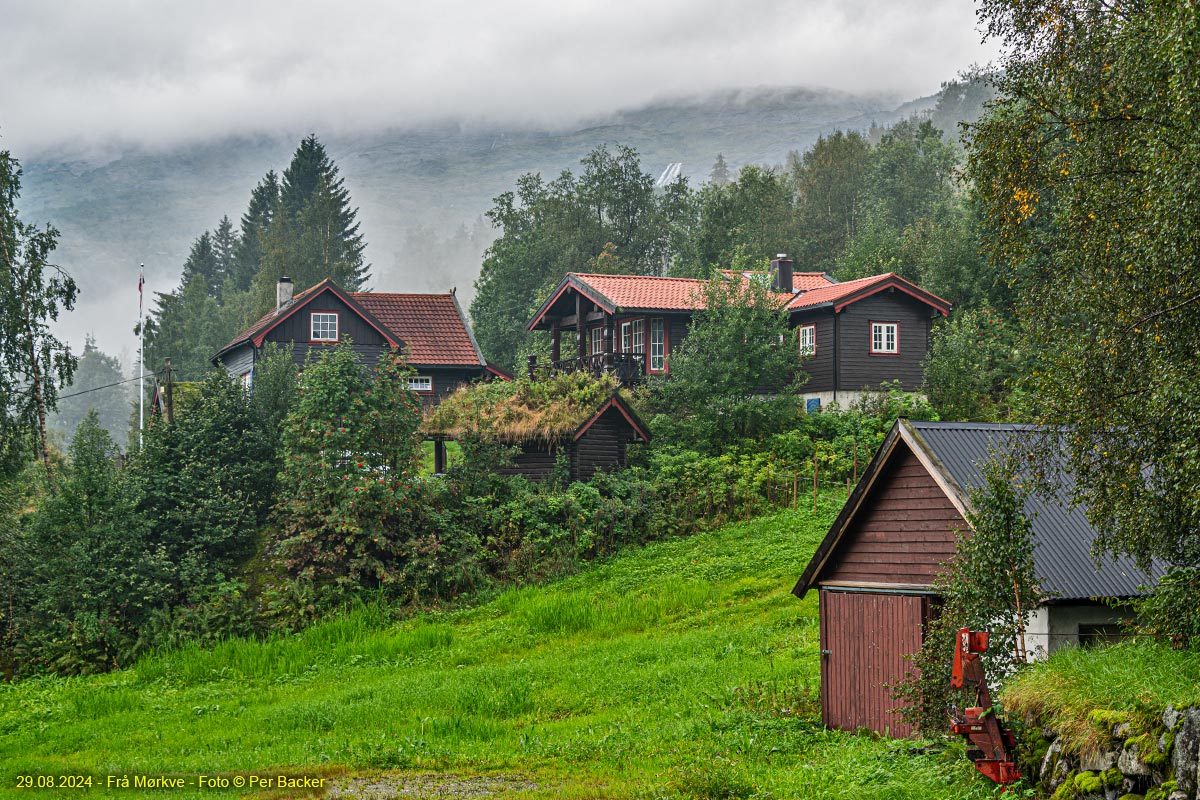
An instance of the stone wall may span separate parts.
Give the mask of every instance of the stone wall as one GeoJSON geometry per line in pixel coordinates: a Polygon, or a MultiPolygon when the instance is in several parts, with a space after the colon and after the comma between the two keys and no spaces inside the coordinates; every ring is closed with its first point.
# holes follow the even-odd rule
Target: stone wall
{"type": "Polygon", "coordinates": [[[1050,729],[1042,729],[1040,745],[1032,748],[1031,763],[1023,764],[1023,772],[1035,782],[1043,795],[1058,800],[1197,800],[1200,781],[1200,708],[1175,709],[1169,705],[1150,730],[1137,730],[1120,714],[1099,710],[1093,713],[1091,722],[1107,732],[1106,743],[1095,753],[1082,752],[1050,729]]]}

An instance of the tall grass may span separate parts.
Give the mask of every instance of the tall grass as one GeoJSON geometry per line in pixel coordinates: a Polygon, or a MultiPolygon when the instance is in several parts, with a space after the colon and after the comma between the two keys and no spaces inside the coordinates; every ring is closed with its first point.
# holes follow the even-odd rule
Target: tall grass
{"type": "Polygon", "coordinates": [[[1076,749],[1094,751],[1107,742],[1111,734],[1112,720],[1123,719],[1142,732],[1152,729],[1167,703],[1182,707],[1200,705],[1200,656],[1195,651],[1175,650],[1154,640],[1141,639],[1126,641],[1102,648],[1065,647],[1057,651],[1048,660],[1033,665],[1010,680],[1002,692],[1001,700],[1008,711],[1018,717],[1027,716],[1058,731],[1076,749]]]}
{"type": "Polygon", "coordinates": [[[95,677],[33,680],[0,686],[0,796],[11,789],[18,773],[186,773],[286,769],[294,771],[429,770],[467,775],[509,773],[533,776],[533,797],[717,797],[950,798],[983,797],[964,760],[909,752],[909,745],[821,730],[817,716],[818,640],[814,600],[796,601],[789,590],[840,505],[840,496],[827,497],[818,516],[787,512],[686,539],[656,543],[542,588],[516,588],[479,607],[439,613],[397,623],[377,608],[363,607],[298,634],[261,642],[231,641],[207,650],[190,647],[149,656],[129,670],[95,677]]]}

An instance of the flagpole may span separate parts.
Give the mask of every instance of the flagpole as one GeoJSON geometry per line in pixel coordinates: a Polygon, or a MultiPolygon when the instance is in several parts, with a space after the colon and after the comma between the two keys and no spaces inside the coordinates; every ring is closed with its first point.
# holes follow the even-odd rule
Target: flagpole
{"type": "Polygon", "coordinates": [[[145,376],[144,363],[144,339],[143,304],[144,264],[140,265],[138,288],[139,292],[139,321],[138,325],[139,335],[139,368],[140,372],[139,381],[139,450],[143,445],[144,415],[144,380],[145,376]]]}

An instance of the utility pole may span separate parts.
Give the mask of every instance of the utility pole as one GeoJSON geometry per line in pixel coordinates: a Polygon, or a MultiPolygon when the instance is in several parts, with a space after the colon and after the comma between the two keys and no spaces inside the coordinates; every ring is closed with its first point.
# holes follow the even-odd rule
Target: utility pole
{"type": "Polygon", "coordinates": [[[167,421],[169,425],[174,423],[173,390],[173,384],[171,362],[169,357],[165,359],[166,400],[167,421]]]}
{"type": "Polygon", "coordinates": [[[139,368],[140,372],[139,381],[139,450],[143,445],[144,417],[144,381],[145,377],[144,362],[144,333],[143,308],[144,263],[140,265],[138,288],[139,294],[139,320],[138,324],[139,338],[139,368]]]}

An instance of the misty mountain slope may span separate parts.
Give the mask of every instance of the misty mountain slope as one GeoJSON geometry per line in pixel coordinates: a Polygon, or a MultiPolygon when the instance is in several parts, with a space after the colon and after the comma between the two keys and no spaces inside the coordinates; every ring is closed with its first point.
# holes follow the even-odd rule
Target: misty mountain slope
{"type": "MultiPolygon", "coordinates": [[[[552,130],[515,130],[468,122],[357,134],[316,131],[338,165],[359,211],[375,289],[397,291],[442,291],[456,285],[464,302],[469,302],[484,242],[445,250],[445,259],[406,253],[413,231],[446,236],[462,226],[470,227],[522,173],[539,172],[551,179],[564,169],[577,170],[579,160],[598,144],[628,144],[640,150],[645,170],[656,174],[671,162],[683,162],[683,173],[694,185],[704,181],[718,152],[735,168],[748,163],[781,164],[790,150],[806,150],[822,133],[889,123],[935,105],[932,97],[900,104],[896,99],[807,89],[758,89],[666,101],[552,130]]],[[[227,213],[237,222],[255,184],[268,169],[283,170],[303,131],[250,138],[234,138],[164,150],[114,149],[104,156],[26,158],[21,213],[29,222],[50,222],[63,232],[56,260],[81,284],[79,310],[63,322],[64,333],[74,341],[93,330],[102,349],[111,352],[132,344],[137,264],[145,261],[150,291],[173,290],[191,241],[227,213]]]]}

